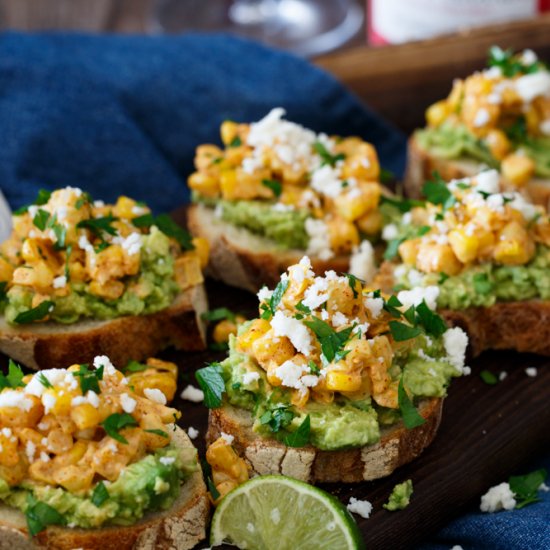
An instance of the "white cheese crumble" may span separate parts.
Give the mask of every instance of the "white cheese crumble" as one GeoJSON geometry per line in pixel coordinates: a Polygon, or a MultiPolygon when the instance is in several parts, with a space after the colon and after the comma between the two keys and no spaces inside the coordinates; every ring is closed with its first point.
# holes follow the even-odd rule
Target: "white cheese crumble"
{"type": "Polygon", "coordinates": [[[431,310],[435,310],[437,305],[437,301],[440,291],[439,287],[431,285],[426,287],[417,287],[410,290],[406,290],[400,291],[396,296],[403,305],[402,309],[407,310],[411,305],[417,306],[424,301],[431,310]]]}
{"type": "Polygon", "coordinates": [[[334,256],[334,252],[331,250],[330,243],[329,233],[327,224],[321,220],[317,220],[312,218],[307,218],[305,222],[305,229],[309,239],[307,250],[308,254],[319,257],[322,260],[328,260],[334,256]]]}
{"type": "Polygon", "coordinates": [[[361,500],[351,497],[347,506],[347,509],[351,512],[356,514],[366,519],[369,518],[372,511],[372,505],[369,501],[365,500],[361,500]]]}
{"type": "Polygon", "coordinates": [[[372,297],[372,292],[364,299],[364,306],[369,310],[371,314],[373,319],[375,319],[379,316],[383,309],[384,304],[384,300],[380,297],[376,298],[372,297]]]}
{"type": "Polygon", "coordinates": [[[258,291],[257,295],[259,302],[268,302],[271,298],[273,291],[270,290],[266,287],[268,286],[264,286],[258,291]]]}
{"type": "Polygon", "coordinates": [[[181,392],[180,397],[183,399],[191,401],[196,403],[200,402],[204,400],[204,395],[203,391],[191,385],[189,385],[181,392]]]}
{"type": "Polygon", "coordinates": [[[54,395],[50,394],[43,394],[42,397],[42,403],[44,407],[44,411],[47,415],[52,409],[55,405],[57,401],[57,399],[54,395]]]}
{"type": "Polygon", "coordinates": [[[145,388],[143,392],[145,396],[152,401],[159,404],[164,405],[167,403],[166,397],[162,391],[156,388],[145,388]]]}
{"type": "Polygon", "coordinates": [[[473,123],[474,127],[478,127],[477,128],[485,126],[490,120],[490,115],[487,109],[485,108],[480,108],[476,113],[473,123]]]}
{"type": "Polygon", "coordinates": [[[349,321],[348,319],[345,315],[338,311],[332,315],[331,322],[333,327],[337,328],[341,326],[347,325],[349,321]]]}
{"type": "Polygon", "coordinates": [[[349,273],[362,280],[367,283],[371,281],[374,277],[376,272],[376,267],[374,255],[374,250],[372,244],[367,240],[363,240],[358,247],[353,250],[350,261],[349,273]]]}
{"type": "Polygon", "coordinates": [[[313,311],[316,309],[328,300],[328,282],[326,278],[316,277],[312,285],[306,289],[302,303],[313,311]]]}
{"type": "Polygon", "coordinates": [[[234,440],[234,436],[233,436],[222,431],[220,435],[220,436],[228,445],[232,445],[232,444],[234,440]]]}
{"type": "Polygon", "coordinates": [[[383,228],[382,235],[382,239],[389,241],[394,239],[398,237],[398,229],[396,225],[394,224],[388,224],[383,228]]]}
{"type": "Polygon", "coordinates": [[[53,386],[63,386],[72,389],[78,384],[72,373],[64,369],[45,369],[40,372],[40,374],[35,375],[23,390],[25,394],[41,397],[47,388],[39,381],[42,376],[53,386]]]}
{"type": "Polygon", "coordinates": [[[306,327],[298,320],[292,317],[287,316],[281,311],[277,311],[270,322],[274,332],[274,336],[284,336],[288,337],[292,344],[296,349],[296,350],[305,355],[309,355],[311,348],[311,336],[306,327]]]}
{"type": "Polygon", "coordinates": [[[550,118],[543,120],[539,125],[540,132],[547,136],[550,136],[550,118]]]}
{"type": "Polygon", "coordinates": [[[454,327],[447,330],[443,335],[443,340],[444,346],[447,356],[447,360],[461,373],[466,374],[464,365],[466,350],[468,343],[468,338],[465,332],[459,327],[454,327]]]}
{"type": "Polygon", "coordinates": [[[111,375],[116,375],[116,370],[110,360],[107,356],[103,355],[104,356],[96,356],[93,361],[93,366],[97,369],[103,367],[106,374],[111,375]]]}
{"type": "Polygon", "coordinates": [[[498,379],[499,377],[499,381],[503,381],[508,375],[509,374],[505,371],[501,371],[499,374],[498,379]]]}
{"type": "Polygon", "coordinates": [[[257,372],[247,372],[242,376],[242,381],[244,385],[248,385],[260,379],[260,374],[257,372]]]}
{"type": "Polygon", "coordinates": [[[539,96],[550,96],[550,74],[547,72],[538,72],[524,75],[518,78],[514,82],[516,91],[525,103],[529,103],[539,96]]]}
{"type": "Polygon", "coordinates": [[[134,399],[126,393],[122,393],[120,397],[120,399],[121,405],[125,413],[131,414],[135,409],[137,403],[135,399],[134,399]]]}
{"type": "Polygon", "coordinates": [[[26,442],[25,451],[27,457],[29,461],[31,464],[34,460],[36,449],[36,445],[30,440],[26,442]]]}
{"type": "Polygon", "coordinates": [[[199,434],[199,430],[195,429],[194,427],[190,426],[187,431],[189,438],[193,440],[197,438],[199,434]]]}
{"type": "Polygon", "coordinates": [[[137,254],[140,250],[142,246],[142,237],[140,233],[134,232],[127,237],[122,240],[121,245],[124,250],[131,256],[137,254]]]}
{"type": "Polygon", "coordinates": [[[62,288],[66,287],[67,283],[67,277],[64,275],[56,277],[53,280],[53,288],[56,289],[62,288]]]}
{"type": "Polygon", "coordinates": [[[525,371],[526,375],[530,377],[536,377],[538,372],[536,367],[529,367],[525,369],[525,371]]]}
{"type": "Polygon", "coordinates": [[[175,457],[167,456],[163,456],[159,458],[159,462],[164,465],[170,465],[174,463],[175,461],[175,457]]]}
{"type": "Polygon", "coordinates": [[[481,497],[480,510],[483,512],[495,512],[503,509],[506,510],[512,510],[516,504],[515,495],[511,490],[509,483],[505,482],[490,488],[487,493],[481,497]]]}
{"type": "Polygon", "coordinates": [[[327,164],[323,166],[314,172],[311,179],[311,188],[320,193],[331,198],[335,198],[339,196],[342,191],[342,181],[340,178],[340,169],[337,167],[332,167],[327,164]]]}

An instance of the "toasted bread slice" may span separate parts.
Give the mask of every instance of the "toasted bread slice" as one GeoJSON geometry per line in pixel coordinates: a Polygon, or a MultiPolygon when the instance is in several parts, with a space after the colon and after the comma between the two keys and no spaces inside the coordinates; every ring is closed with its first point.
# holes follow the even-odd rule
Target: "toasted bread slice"
{"type": "Polygon", "coordinates": [[[252,430],[253,418],[248,411],[227,405],[217,409],[211,409],[209,415],[209,425],[206,438],[208,445],[216,440],[223,432],[234,436],[233,447],[250,465],[254,473],[259,475],[274,474],[283,474],[309,483],[326,482],[357,482],[376,479],[390,475],[396,468],[413,460],[431,443],[434,438],[441,419],[443,399],[434,398],[422,400],[419,411],[426,420],[425,424],[408,431],[401,422],[393,426],[381,429],[381,440],[375,444],[353,449],[334,451],[324,451],[310,445],[300,448],[293,448],[273,439],[264,438],[252,430]]]}
{"type": "MultiPolygon", "coordinates": [[[[431,179],[433,172],[437,171],[445,181],[474,176],[486,168],[484,164],[474,159],[465,158],[459,159],[446,159],[435,156],[428,151],[422,149],[413,135],[409,140],[407,169],[405,174],[404,187],[407,196],[418,198],[422,196],[422,187],[425,181],[431,179]]],[[[532,178],[527,184],[526,189],[532,201],[550,209],[550,179],[532,178]]],[[[510,191],[518,189],[510,187],[510,191]]],[[[503,182],[505,187],[507,182],[503,182]]]]}
{"type": "Polygon", "coordinates": [[[125,316],[106,321],[86,320],[71,324],[48,322],[16,326],[8,325],[3,317],[0,318],[0,351],[32,369],[63,367],[77,363],[90,363],[96,355],[106,355],[117,365],[126,365],[130,359],[141,360],[154,355],[159,351],[171,345],[179,349],[192,350],[200,350],[205,348],[205,327],[200,315],[207,310],[207,299],[203,284],[190,288],[179,294],[169,308],[152,314],[137,316],[125,316]]]}
{"type": "MultiPolygon", "coordinates": [[[[467,332],[469,341],[468,346],[469,353],[472,357],[476,357],[486,350],[515,350],[521,352],[527,352],[550,356],[550,302],[538,300],[499,302],[490,307],[473,307],[461,310],[438,309],[438,313],[444,318],[449,326],[457,326],[467,332]]],[[[392,293],[394,288],[393,269],[396,266],[386,261],[381,267],[376,277],[375,284],[385,292],[392,293]]]]}
{"type": "MultiPolygon", "coordinates": [[[[191,205],[188,211],[188,226],[193,236],[207,238],[211,247],[207,274],[230,285],[256,292],[264,285],[273,288],[278,284],[281,274],[290,266],[298,262],[307,252],[299,249],[283,250],[270,240],[254,234],[247,230],[223,221],[216,217],[214,210],[203,205],[191,205]]],[[[337,256],[325,261],[310,255],[313,270],[319,275],[330,269],[340,273],[349,271],[350,256],[337,256]]]]}
{"type": "MultiPolygon", "coordinates": [[[[0,504],[0,550],[24,550],[39,549],[72,550],[80,549],[91,550],[123,550],[127,549],[142,550],[186,550],[192,548],[201,540],[205,538],[205,529],[209,513],[209,500],[200,468],[182,483],[180,494],[169,510],[146,514],[140,521],[130,526],[112,526],[95,529],[74,528],[50,526],[31,539],[28,535],[25,516],[19,510],[0,504]]],[[[172,439],[178,447],[194,447],[183,430],[177,427],[175,431],[169,429],[172,439]]]]}

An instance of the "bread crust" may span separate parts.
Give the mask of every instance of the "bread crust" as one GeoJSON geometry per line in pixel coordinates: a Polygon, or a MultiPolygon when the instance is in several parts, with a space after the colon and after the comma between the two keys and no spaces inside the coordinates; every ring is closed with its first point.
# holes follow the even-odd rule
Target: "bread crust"
{"type": "MultiPolygon", "coordinates": [[[[433,156],[430,152],[421,148],[413,133],[408,142],[408,159],[404,182],[404,189],[407,196],[419,199],[422,195],[422,187],[425,181],[431,178],[434,171],[438,172],[445,181],[474,176],[484,169],[485,165],[473,159],[466,158],[460,159],[445,159],[433,156]]],[[[550,209],[550,181],[542,178],[532,178],[527,184],[525,188],[531,200],[535,203],[550,209]]],[[[510,192],[518,189],[508,185],[510,192]]]]}
{"type": "MultiPolygon", "coordinates": [[[[210,505],[200,466],[198,470],[182,483],[179,497],[169,510],[147,514],[143,519],[131,526],[111,526],[98,529],[88,529],[50,526],[30,540],[27,533],[25,515],[18,510],[0,504],[0,550],[75,550],[81,548],[87,550],[189,550],[205,537],[210,505]]],[[[175,431],[170,430],[173,439],[178,447],[194,447],[183,430],[177,427],[175,431]]]]}
{"type": "Polygon", "coordinates": [[[207,299],[203,284],[190,288],[179,294],[169,308],[148,315],[126,316],[104,321],[87,320],[67,325],[53,322],[37,323],[29,325],[13,326],[7,324],[4,317],[0,317],[0,351],[32,369],[53,368],[64,368],[75,363],[90,363],[96,355],[107,355],[115,365],[124,366],[130,359],[141,360],[154,355],[159,351],[171,345],[177,348],[191,351],[205,349],[205,327],[200,315],[207,310],[207,299]]]}
{"type": "MultiPolygon", "coordinates": [[[[476,357],[486,350],[515,350],[519,352],[527,352],[550,356],[550,302],[538,300],[498,302],[489,307],[472,307],[461,310],[438,309],[438,313],[443,317],[449,326],[457,326],[467,332],[469,339],[468,350],[471,357],[476,357]]],[[[376,277],[375,284],[385,292],[391,293],[394,285],[393,272],[395,265],[386,261],[381,267],[376,277]]]]}
{"type": "Polygon", "coordinates": [[[422,425],[410,430],[406,429],[402,423],[381,430],[381,440],[375,444],[353,449],[334,451],[324,451],[310,445],[300,448],[288,447],[276,440],[262,437],[252,430],[253,419],[248,411],[225,405],[221,408],[210,410],[206,440],[208,445],[216,440],[223,432],[234,437],[233,446],[240,456],[246,459],[254,474],[262,475],[273,474],[282,474],[310,483],[339,482],[350,483],[377,479],[389,475],[397,468],[413,460],[431,443],[435,436],[441,419],[443,399],[433,398],[421,401],[419,412],[427,421],[422,425]]]}
{"type": "MultiPolygon", "coordinates": [[[[270,240],[254,235],[250,232],[222,221],[215,216],[213,209],[200,205],[191,205],[188,210],[188,228],[194,236],[207,238],[211,247],[207,271],[208,275],[229,285],[256,292],[264,285],[273,288],[280,281],[280,276],[291,265],[297,263],[306,254],[306,250],[284,250],[279,248],[270,240]]],[[[310,255],[313,270],[319,275],[328,270],[333,270],[339,273],[349,271],[350,256],[338,256],[325,261],[310,255]]]]}

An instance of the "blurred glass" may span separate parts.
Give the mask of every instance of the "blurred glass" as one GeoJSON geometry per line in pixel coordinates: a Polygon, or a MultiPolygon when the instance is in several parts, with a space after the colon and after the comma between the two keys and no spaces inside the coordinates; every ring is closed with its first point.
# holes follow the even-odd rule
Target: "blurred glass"
{"type": "Polygon", "coordinates": [[[354,0],[206,0],[158,0],[153,17],[152,25],[155,32],[170,33],[177,33],[191,30],[217,32],[227,32],[258,40],[266,44],[288,50],[305,57],[315,56],[340,47],[351,39],[361,30],[364,20],[363,8],[354,0]]]}

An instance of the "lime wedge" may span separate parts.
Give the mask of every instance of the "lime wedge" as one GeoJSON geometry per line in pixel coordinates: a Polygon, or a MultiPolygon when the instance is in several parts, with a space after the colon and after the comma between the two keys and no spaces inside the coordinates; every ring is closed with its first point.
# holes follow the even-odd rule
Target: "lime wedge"
{"type": "Polygon", "coordinates": [[[337,499],[325,492],[310,485],[285,476],[271,475],[257,477],[241,485],[226,495],[219,504],[212,521],[210,543],[213,546],[225,543],[232,544],[241,549],[268,550],[340,550],[364,548],[362,536],[355,522],[348,511],[337,499]]]}

